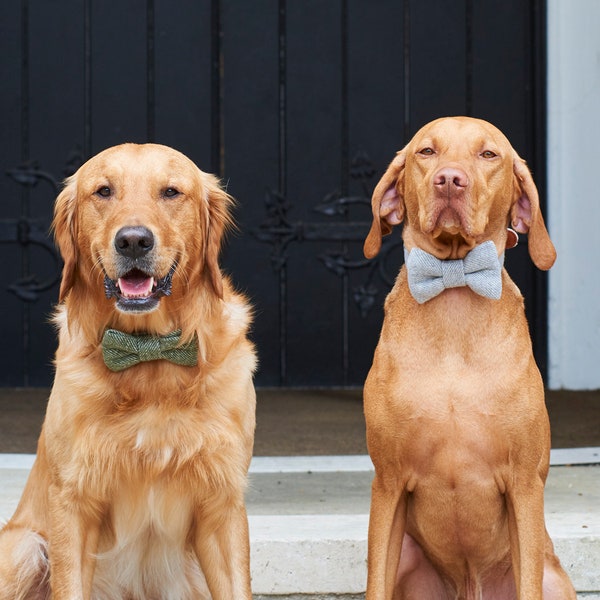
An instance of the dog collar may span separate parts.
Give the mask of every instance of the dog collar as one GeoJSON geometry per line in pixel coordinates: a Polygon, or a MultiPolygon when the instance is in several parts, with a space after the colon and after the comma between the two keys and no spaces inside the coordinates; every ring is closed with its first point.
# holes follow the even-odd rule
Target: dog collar
{"type": "Polygon", "coordinates": [[[507,234],[506,249],[511,249],[517,246],[519,242],[519,237],[516,231],[509,227],[508,229],[507,227],[507,234]]]}
{"type": "Polygon", "coordinates": [[[408,283],[411,294],[418,303],[422,304],[435,297],[446,289],[458,287],[468,287],[481,296],[496,300],[500,298],[502,293],[502,271],[504,259],[504,254],[498,257],[496,246],[492,241],[488,240],[472,249],[463,259],[453,260],[442,260],[416,247],[409,252],[405,251],[405,260],[408,276],[408,283]]]}
{"type": "Polygon", "coordinates": [[[133,335],[109,328],[104,334],[102,341],[102,353],[105,364],[111,371],[118,372],[143,362],[158,360],[166,360],[182,366],[195,366],[198,362],[198,340],[196,336],[188,344],[180,345],[181,335],[181,330],[174,331],[163,336],[157,336],[145,334],[133,335]]]}

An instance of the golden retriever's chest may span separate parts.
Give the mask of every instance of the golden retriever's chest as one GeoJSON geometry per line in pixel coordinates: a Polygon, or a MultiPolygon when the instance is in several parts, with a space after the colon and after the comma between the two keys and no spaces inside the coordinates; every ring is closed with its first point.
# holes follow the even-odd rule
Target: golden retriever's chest
{"type": "Polygon", "coordinates": [[[165,467],[173,460],[179,460],[182,454],[195,453],[199,451],[204,442],[206,424],[203,420],[200,411],[191,409],[174,410],[156,406],[136,411],[109,419],[125,452],[132,455],[133,460],[138,456],[147,460],[153,460],[165,467]]]}
{"type": "Polygon", "coordinates": [[[106,525],[100,543],[94,583],[94,598],[150,598],[174,600],[209,597],[204,580],[191,546],[186,547],[193,521],[193,506],[190,496],[182,493],[176,486],[172,487],[167,484],[146,485],[138,481],[121,481],[111,506],[106,525]]]}
{"type": "MultiPolygon", "coordinates": [[[[152,497],[152,486],[166,481],[175,489],[180,488],[183,494],[192,494],[196,497],[210,493],[215,481],[227,482],[233,485],[244,485],[244,479],[237,474],[245,470],[228,468],[228,464],[242,465],[244,444],[231,435],[232,424],[224,420],[219,421],[212,418],[209,412],[196,409],[175,409],[158,406],[141,410],[110,414],[87,422],[85,428],[86,434],[77,436],[71,459],[73,483],[104,502],[113,503],[113,498],[121,496],[121,486],[132,481],[142,481],[148,488],[148,497],[152,497]]],[[[149,500],[138,499],[140,506],[149,500]]]]}
{"type": "Polygon", "coordinates": [[[164,544],[169,540],[186,540],[192,519],[192,502],[191,497],[178,493],[177,486],[172,486],[167,482],[149,484],[133,479],[129,481],[120,481],[112,501],[108,516],[115,539],[114,548],[121,548],[138,545],[139,539],[155,538],[155,542],[164,544]]]}

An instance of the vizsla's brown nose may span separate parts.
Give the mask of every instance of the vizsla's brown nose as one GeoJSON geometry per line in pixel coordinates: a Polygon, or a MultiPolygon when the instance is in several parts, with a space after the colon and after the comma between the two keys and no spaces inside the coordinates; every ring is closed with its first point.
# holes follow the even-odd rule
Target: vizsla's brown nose
{"type": "Polygon", "coordinates": [[[435,174],[433,181],[436,190],[437,190],[445,195],[451,195],[454,193],[462,191],[467,187],[469,182],[467,174],[461,169],[453,167],[444,167],[435,174]]]}

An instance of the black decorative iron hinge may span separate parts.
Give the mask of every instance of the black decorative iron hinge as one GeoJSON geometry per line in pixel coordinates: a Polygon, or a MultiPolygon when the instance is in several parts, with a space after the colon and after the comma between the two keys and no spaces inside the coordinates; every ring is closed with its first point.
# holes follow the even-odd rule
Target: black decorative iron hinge
{"type": "MultiPolygon", "coordinates": [[[[272,245],[271,262],[274,270],[278,272],[285,267],[289,258],[287,248],[293,242],[364,242],[370,227],[370,221],[354,221],[349,218],[351,207],[359,205],[370,207],[370,199],[372,192],[372,180],[376,172],[372,161],[363,153],[359,153],[350,163],[350,177],[359,183],[362,191],[361,195],[344,195],[337,191],[330,192],[313,208],[316,212],[336,220],[329,222],[312,222],[292,221],[289,215],[293,208],[292,203],[281,194],[272,190],[267,191],[265,199],[266,218],[260,226],[250,232],[257,240],[272,245]]],[[[366,317],[373,306],[379,290],[373,282],[377,273],[388,289],[392,287],[399,265],[396,265],[391,277],[386,271],[387,260],[392,250],[401,245],[400,236],[395,236],[396,241],[387,241],[383,244],[380,254],[373,260],[364,259],[361,252],[360,258],[352,258],[349,254],[348,248],[332,250],[319,255],[319,259],[329,271],[340,277],[345,277],[352,270],[366,269],[366,276],[363,283],[353,289],[352,296],[359,309],[361,316],[366,317]]]]}
{"type": "MultiPolygon", "coordinates": [[[[49,235],[50,224],[47,220],[34,218],[26,216],[16,219],[0,219],[0,243],[15,243],[25,247],[32,245],[40,247],[50,255],[53,260],[54,268],[48,277],[40,278],[35,274],[26,274],[16,281],[9,284],[6,288],[24,302],[33,302],[39,299],[41,293],[50,289],[59,282],[61,274],[62,262],[54,245],[49,235]]],[[[50,174],[45,171],[41,170],[37,161],[27,161],[5,173],[23,188],[34,188],[40,183],[47,183],[51,189],[52,202],[60,190],[61,184],[50,174]]],[[[65,177],[72,175],[83,162],[81,150],[76,148],[69,154],[63,173],[65,177]]]]}

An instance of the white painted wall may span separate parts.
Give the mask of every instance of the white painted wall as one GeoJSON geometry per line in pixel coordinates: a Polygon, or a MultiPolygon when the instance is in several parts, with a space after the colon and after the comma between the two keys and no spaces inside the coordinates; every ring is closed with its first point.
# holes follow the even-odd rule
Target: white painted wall
{"type": "Polygon", "coordinates": [[[548,217],[550,234],[557,248],[558,258],[549,275],[549,386],[553,389],[600,389],[600,34],[600,0],[548,0],[548,217]]]}

